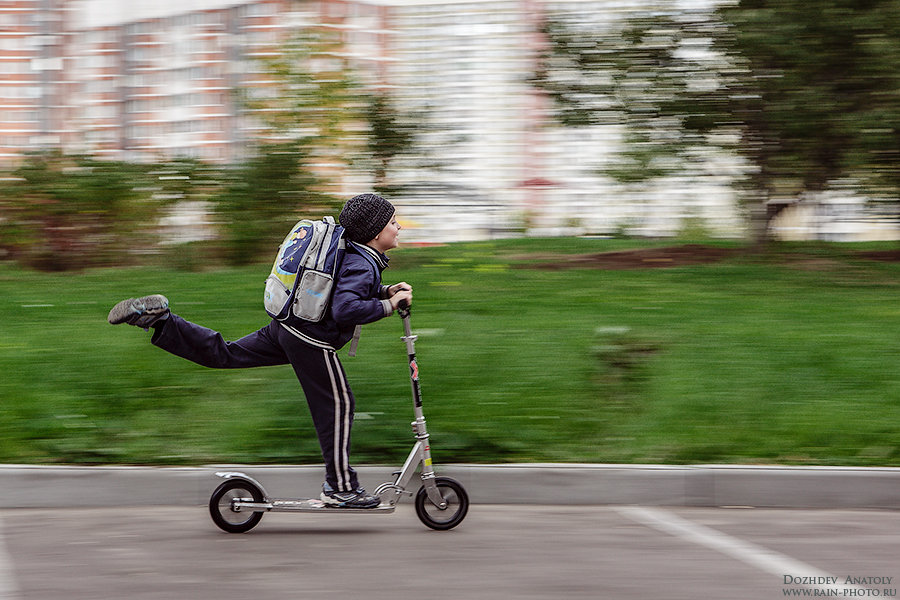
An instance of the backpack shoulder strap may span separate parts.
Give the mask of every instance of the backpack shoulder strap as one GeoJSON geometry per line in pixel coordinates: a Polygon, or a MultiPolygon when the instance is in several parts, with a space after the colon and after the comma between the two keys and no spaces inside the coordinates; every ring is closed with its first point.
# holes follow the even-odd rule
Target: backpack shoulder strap
{"type": "Polygon", "coordinates": [[[361,336],[362,326],[360,325],[356,325],[353,334],[348,352],[348,357],[355,357],[356,355],[360,337],[361,336]]]}

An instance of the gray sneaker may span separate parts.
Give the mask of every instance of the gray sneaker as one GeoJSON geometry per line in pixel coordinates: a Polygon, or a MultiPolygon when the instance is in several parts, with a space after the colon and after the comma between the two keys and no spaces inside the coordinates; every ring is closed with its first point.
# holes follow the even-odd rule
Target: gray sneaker
{"type": "Polygon", "coordinates": [[[169,314],[168,301],[165,296],[157,294],[138,298],[131,298],[118,303],[109,311],[108,322],[114,325],[125,323],[147,329],[159,320],[167,318],[169,314]]]}
{"type": "Polygon", "coordinates": [[[320,498],[326,505],[341,508],[377,508],[380,504],[380,499],[374,496],[369,495],[364,489],[360,487],[355,490],[344,492],[337,492],[327,483],[325,483],[320,498]]]}

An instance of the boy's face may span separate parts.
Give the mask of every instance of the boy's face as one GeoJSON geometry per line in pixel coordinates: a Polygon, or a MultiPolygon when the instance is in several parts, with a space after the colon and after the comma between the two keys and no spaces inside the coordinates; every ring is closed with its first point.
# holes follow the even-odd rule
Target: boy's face
{"type": "Polygon", "coordinates": [[[392,216],[389,222],[385,227],[368,245],[383,253],[390,249],[395,248],[399,245],[399,234],[401,227],[397,221],[395,212],[392,216]]]}

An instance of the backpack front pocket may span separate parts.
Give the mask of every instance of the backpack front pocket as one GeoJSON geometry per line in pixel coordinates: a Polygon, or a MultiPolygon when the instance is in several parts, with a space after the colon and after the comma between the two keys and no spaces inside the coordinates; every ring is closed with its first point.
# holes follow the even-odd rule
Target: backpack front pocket
{"type": "Polygon", "coordinates": [[[289,312],[288,302],[290,295],[290,291],[276,275],[272,274],[266,280],[264,299],[264,305],[267,312],[278,320],[282,320],[288,316],[289,312]]]}
{"type": "Polygon", "coordinates": [[[321,320],[329,303],[332,284],[332,278],[329,274],[312,270],[308,270],[303,273],[297,287],[293,309],[294,315],[304,320],[316,322],[321,320]]]}

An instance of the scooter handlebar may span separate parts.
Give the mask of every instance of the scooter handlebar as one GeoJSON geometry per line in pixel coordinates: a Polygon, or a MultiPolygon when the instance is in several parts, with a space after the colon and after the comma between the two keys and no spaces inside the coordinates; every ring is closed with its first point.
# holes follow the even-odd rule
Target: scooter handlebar
{"type": "Polygon", "coordinates": [[[409,316],[410,312],[410,307],[409,302],[405,299],[401,299],[398,303],[398,312],[401,318],[405,318],[409,316]]]}

